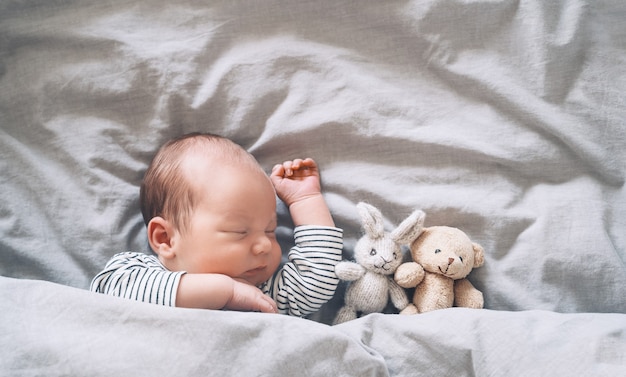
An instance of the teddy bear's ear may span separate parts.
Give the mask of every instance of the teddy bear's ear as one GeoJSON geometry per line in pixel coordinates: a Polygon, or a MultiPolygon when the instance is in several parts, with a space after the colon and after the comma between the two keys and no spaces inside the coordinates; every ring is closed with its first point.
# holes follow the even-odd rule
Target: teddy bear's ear
{"type": "Polygon", "coordinates": [[[384,222],[383,217],[381,213],[378,209],[373,206],[363,202],[357,203],[357,210],[361,218],[363,229],[367,235],[371,238],[376,239],[380,238],[384,236],[384,222]]]}
{"type": "Polygon", "coordinates": [[[474,266],[472,267],[479,267],[483,265],[484,263],[484,250],[482,246],[476,243],[472,243],[473,248],[474,252],[474,266]]]}
{"type": "Polygon", "coordinates": [[[397,243],[401,245],[407,245],[419,237],[419,235],[423,232],[424,228],[423,226],[425,217],[425,213],[420,210],[416,210],[408,217],[395,229],[391,232],[391,236],[393,240],[397,243]]]}

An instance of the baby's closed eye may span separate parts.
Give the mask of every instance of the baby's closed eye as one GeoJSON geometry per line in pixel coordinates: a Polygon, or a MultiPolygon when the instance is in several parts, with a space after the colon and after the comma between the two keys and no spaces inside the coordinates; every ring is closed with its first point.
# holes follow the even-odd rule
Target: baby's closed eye
{"type": "Polygon", "coordinates": [[[226,229],[221,230],[221,234],[222,233],[226,236],[233,239],[242,239],[246,237],[247,237],[248,233],[247,229],[228,228],[226,229]]]}

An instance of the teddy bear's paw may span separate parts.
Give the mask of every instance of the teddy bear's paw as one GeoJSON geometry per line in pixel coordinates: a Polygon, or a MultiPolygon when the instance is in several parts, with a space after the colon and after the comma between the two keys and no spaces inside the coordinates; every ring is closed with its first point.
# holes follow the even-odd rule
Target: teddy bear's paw
{"type": "Polygon", "coordinates": [[[420,264],[413,262],[408,262],[399,266],[395,272],[394,279],[399,286],[403,288],[412,288],[416,286],[423,280],[424,276],[424,270],[420,264]]]}
{"type": "Polygon", "coordinates": [[[456,299],[455,304],[456,306],[469,308],[476,309],[482,309],[484,306],[484,301],[482,293],[478,292],[476,294],[464,297],[462,300],[456,299]]]}
{"type": "Polygon", "coordinates": [[[484,305],[484,298],[482,292],[473,287],[473,285],[467,279],[464,279],[456,281],[454,289],[455,296],[454,301],[455,306],[462,307],[477,309],[482,309],[484,305]]]}
{"type": "Polygon", "coordinates": [[[410,315],[417,314],[419,313],[416,306],[412,304],[409,304],[409,305],[399,313],[402,315],[410,315]]]}

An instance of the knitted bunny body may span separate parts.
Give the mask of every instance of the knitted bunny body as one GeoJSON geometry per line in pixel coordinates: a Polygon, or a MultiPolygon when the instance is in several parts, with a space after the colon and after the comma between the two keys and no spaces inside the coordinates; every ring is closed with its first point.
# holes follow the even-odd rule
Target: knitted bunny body
{"type": "Polygon", "coordinates": [[[393,274],[398,266],[402,263],[402,245],[406,244],[419,235],[423,227],[424,212],[416,211],[406,219],[393,232],[385,232],[383,218],[379,210],[367,203],[358,203],[357,209],[361,218],[365,235],[361,237],[355,246],[354,252],[355,262],[347,261],[339,262],[335,269],[337,276],[342,280],[350,282],[345,294],[345,304],[339,311],[334,322],[336,324],[357,318],[358,316],[382,311],[386,306],[390,298],[394,306],[401,311],[409,304],[405,291],[393,279],[393,274]]]}
{"type": "MultiPolygon", "coordinates": [[[[388,276],[370,271],[361,270],[362,276],[353,282],[346,292],[345,303],[344,310],[348,310],[353,313],[355,318],[357,313],[367,314],[377,312],[381,312],[386,306],[388,302],[388,298],[391,297],[392,303],[399,309],[403,309],[409,304],[403,289],[388,276]]],[[[347,275],[338,274],[341,280],[350,281],[347,275]]]]}

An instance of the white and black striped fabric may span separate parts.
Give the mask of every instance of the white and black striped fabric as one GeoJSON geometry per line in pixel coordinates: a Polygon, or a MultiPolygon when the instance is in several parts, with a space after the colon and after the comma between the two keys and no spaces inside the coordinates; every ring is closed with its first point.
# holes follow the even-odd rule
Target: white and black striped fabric
{"type": "Polygon", "coordinates": [[[141,301],[168,306],[175,306],[175,300],[180,279],[185,271],[170,271],[162,265],[156,256],[133,252],[116,253],[106,265],[105,269],[92,280],[90,290],[96,292],[141,301]]]}
{"type": "Polygon", "coordinates": [[[280,313],[302,317],[315,312],[325,303],[332,298],[339,282],[334,270],[336,264],[342,259],[343,233],[342,229],[316,226],[300,226],[295,228],[294,233],[295,246],[290,250],[287,263],[269,280],[261,286],[261,290],[275,300],[280,313]]]}

